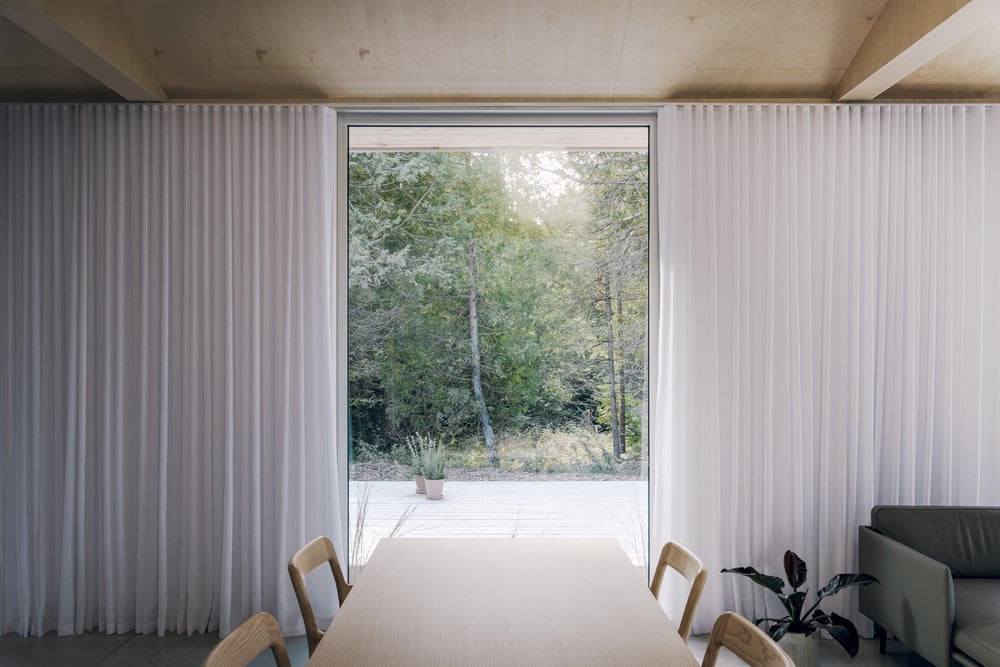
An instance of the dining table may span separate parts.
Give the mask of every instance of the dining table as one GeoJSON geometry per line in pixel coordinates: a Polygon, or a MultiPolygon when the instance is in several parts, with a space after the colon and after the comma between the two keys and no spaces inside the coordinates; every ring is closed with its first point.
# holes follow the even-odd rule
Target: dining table
{"type": "Polygon", "coordinates": [[[402,537],[381,540],[308,663],[309,667],[376,665],[380,666],[619,665],[697,666],[697,661],[649,590],[638,568],[632,563],[616,540],[599,538],[424,538],[402,537]]]}

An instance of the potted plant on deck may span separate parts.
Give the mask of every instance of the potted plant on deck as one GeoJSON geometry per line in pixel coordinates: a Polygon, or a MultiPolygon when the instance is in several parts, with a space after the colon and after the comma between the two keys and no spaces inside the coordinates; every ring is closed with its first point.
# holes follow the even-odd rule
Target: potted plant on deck
{"type": "Polygon", "coordinates": [[[436,500],[443,498],[443,485],[446,477],[445,468],[446,461],[444,448],[434,438],[427,438],[423,444],[421,463],[425,479],[426,493],[428,500],[436,500]]]}
{"type": "Polygon", "coordinates": [[[807,582],[807,568],[805,562],[790,550],[784,553],[784,567],[787,581],[793,592],[785,594],[785,583],[780,577],[763,574],[751,567],[743,567],[723,569],[722,573],[732,573],[744,576],[774,593],[787,614],[779,618],[761,618],[753,619],[754,624],[771,623],[766,630],[771,638],[778,642],[798,667],[814,666],[818,664],[818,647],[819,630],[826,630],[853,658],[859,650],[858,632],[851,621],[834,613],[828,614],[817,608],[821,600],[834,595],[846,587],[878,583],[876,578],[866,574],[838,574],[816,593],[816,601],[809,607],[805,607],[807,592],[797,590],[807,582]]]}
{"type": "Polygon", "coordinates": [[[425,479],[423,467],[423,457],[424,443],[426,438],[418,433],[416,436],[408,436],[406,439],[406,446],[410,455],[410,463],[415,482],[416,490],[416,494],[425,494],[426,490],[425,479]]]}

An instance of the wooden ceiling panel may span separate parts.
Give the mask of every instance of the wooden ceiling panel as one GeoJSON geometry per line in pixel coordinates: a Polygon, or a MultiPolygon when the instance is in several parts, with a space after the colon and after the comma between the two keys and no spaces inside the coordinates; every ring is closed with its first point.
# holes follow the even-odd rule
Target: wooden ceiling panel
{"type": "Polygon", "coordinates": [[[424,69],[383,70],[377,74],[381,78],[385,101],[440,101],[473,102],[485,100],[501,100],[505,102],[529,102],[541,99],[552,101],[589,101],[605,102],[614,100],[613,71],[609,69],[590,69],[584,78],[574,69],[505,69],[483,69],[474,77],[470,77],[465,69],[437,70],[431,73],[424,69]]]}
{"type": "Polygon", "coordinates": [[[482,69],[577,69],[614,67],[621,48],[629,6],[628,0],[548,0],[536,2],[509,0],[490,2],[457,2],[450,0],[419,2],[402,2],[398,0],[364,2],[375,59],[381,67],[396,67],[460,70],[472,73],[482,69]]]}
{"type": "Polygon", "coordinates": [[[484,70],[473,80],[465,70],[382,69],[365,72],[316,68],[311,70],[295,69],[252,69],[205,70],[190,78],[199,84],[179,83],[168,88],[174,101],[267,100],[353,102],[359,101],[398,102],[473,102],[494,99],[506,102],[559,101],[615,101],[611,70],[591,70],[588,79],[582,79],[574,71],[500,69],[484,70]]]}
{"type": "Polygon", "coordinates": [[[171,100],[189,102],[205,101],[216,102],[229,100],[236,101],[280,101],[297,102],[346,100],[361,96],[371,99],[380,99],[383,95],[382,83],[376,78],[359,76],[354,70],[344,72],[319,68],[308,70],[297,68],[289,69],[236,68],[224,70],[218,69],[190,70],[193,75],[175,81],[168,88],[171,100]]]}
{"type": "Polygon", "coordinates": [[[670,77],[671,85],[660,91],[659,99],[682,100],[686,101],[735,99],[740,100],[789,100],[828,101],[829,92],[843,74],[843,70],[801,68],[793,79],[785,69],[736,69],[728,68],[683,70],[670,77]]]}
{"type": "MultiPolygon", "coordinates": [[[[282,0],[35,0],[0,0],[0,12],[33,34],[33,38],[6,21],[0,22],[0,98],[47,95],[52,99],[119,99],[110,89],[131,100],[238,101],[425,102],[429,103],[660,102],[680,99],[827,100],[856,83],[860,51],[874,51],[872,34],[900,35],[900,17],[918,13],[946,17],[965,5],[978,7],[974,16],[984,16],[991,0],[282,0]]],[[[1000,85],[1000,25],[987,25],[922,67],[916,65],[899,75],[882,98],[996,99],[1000,85]]],[[[966,25],[981,21],[965,11],[966,25]]],[[[891,48],[907,49],[905,38],[891,48]]]]}
{"type": "Polygon", "coordinates": [[[655,0],[642,0],[636,4],[625,41],[621,64],[624,69],[632,67],[666,67],[676,69],[841,69],[845,69],[887,0],[839,0],[835,2],[818,2],[814,0],[721,0],[714,2],[659,2],[655,0]]]}
{"type": "Polygon", "coordinates": [[[179,0],[168,2],[153,0],[135,0],[121,5],[134,31],[154,60],[153,65],[167,88],[189,78],[191,72],[202,73],[214,70],[247,70],[340,68],[353,68],[355,59],[364,62],[359,53],[371,49],[367,39],[363,10],[358,2],[323,2],[318,0],[286,2],[207,0],[203,1],[179,0]]]}
{"type": "MultiPolygon", "coordinates": [[[[162,84],[172,98],[210,91],[215,71],[231,74],[245,82],[248,71],[281,72],[277,77],[261,75],[258,87],[240,97],[273,97],[286,86],[273,87],[274,80],[306,85],[299,97],[366,98],[377,88],[368,79],[379,81],[386,99],[482,98],[516,94],[523,98],[546,94],[554,86],[603,80],[602,98],[611,96],[613,71],[623,36],[628,3],[591,2],[588,7],[568,0],[552,3],[456,3],[451,0],[419,3],[386,1],[333,3],[315,1],[287,3],[251,2],[239,4],[239,11],[216,0],[192,3],[146,1],[123,4],[136,31],[150,47],[162,84]],[[618,25],[618,37],[608,34],[618,25]]],[[[575,92],[579,99],[595,93],[593,84],[575,92]]]]}

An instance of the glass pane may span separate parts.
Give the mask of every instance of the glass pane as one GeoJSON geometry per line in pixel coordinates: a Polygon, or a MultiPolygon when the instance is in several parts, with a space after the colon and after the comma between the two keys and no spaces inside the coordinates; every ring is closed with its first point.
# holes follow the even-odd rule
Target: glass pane
{"type": "Polygon", "coordinates": [[[648,566],[647,340],[649,182],[647,128],[487,128],[366,128],[349,134],[349,286],[348,381],[350,424],[350,566],[355,575],[380,538],[388,536],[616,537],[639,568],[648,566]],[[431,489],[418,494],[414,474],[422,471],[431,489]],[[432,499],[442,466],[445,477],[441,500],[432,499]],[[430,144],[447,150],[418,150],[430,144]]]}

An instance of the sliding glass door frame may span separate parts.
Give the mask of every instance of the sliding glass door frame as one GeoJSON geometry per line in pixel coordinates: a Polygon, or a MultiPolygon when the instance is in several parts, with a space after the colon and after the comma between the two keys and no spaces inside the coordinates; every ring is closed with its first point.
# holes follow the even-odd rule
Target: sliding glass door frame
{"type": "MultiPolygon", "coordinates": [[[[348,287],[349,283],[348,238],[348,165],[350,128],[360,126],[411,126],[486,127],[490,126],[517,127],[616,127],[627,126],[648,128],[649,180],[647,346],[647,398],[643,434],[648,446],[648,484],[653,485],[656,453],[650,439],[652,415],[648,407],[655,404],[655,372],[658,354],[657,325],[659,318],[659,241],[657,211],[657,111],[651,107],[637,107],[582,109],[563,107],[516,109],[439,108],[338,109],[336,172],[336,296],[337,338],[336,417],[338,481],[344,563],[350,562],[351,555],[345,552],[350,546],[349,471],[348,345],[348,287]]],[[[646,534],[653,520],[651,515],[646,534]]]]}

